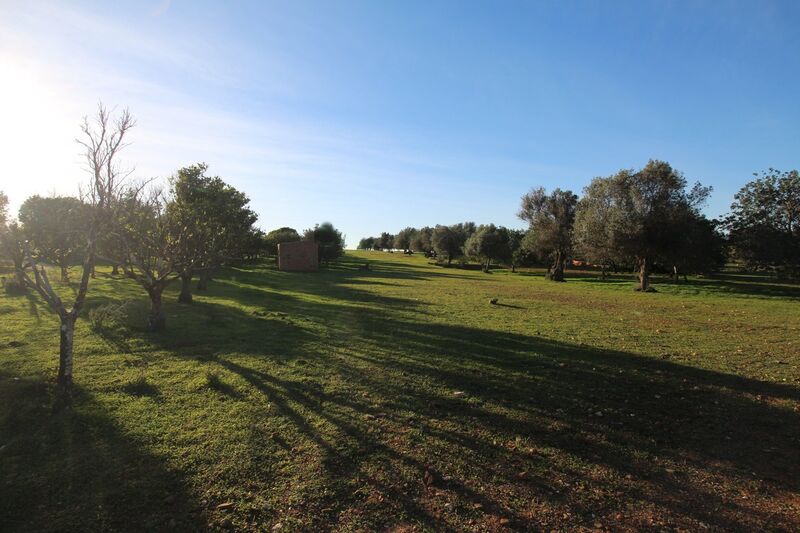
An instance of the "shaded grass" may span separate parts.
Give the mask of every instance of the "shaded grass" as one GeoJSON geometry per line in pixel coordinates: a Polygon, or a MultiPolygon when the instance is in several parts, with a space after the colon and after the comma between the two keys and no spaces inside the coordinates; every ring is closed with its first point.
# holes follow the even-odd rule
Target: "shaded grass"
{"type": "MultiPolygon", "coordinates": [[[[314,274],[285,274],[265,265],[228,270],[189,306],[167,304],[168,331],[149,335],[132,326],[125,335],[92,333],[84,321],[78,328],[75,375],[80,391],[73,412],[54,417],[48,408],[55,362],[57,324],[43,307],[22,299],[4,299],[0,348],[0,516],[6,529],[172,529],[223,528],[270,530],[279,522],[285,530],[534,530],[596,528],[619,530],[666,529],[797,530],[800,469],[800,362],[796,342],[800,319],[792,295],[761,292],[754,280],[691,280],[686,284],[658,284],[659,294],[637,294],[627,276],[601,282],[587,274],[564,284],[547,283],[540,276],[439,268],[418,257],[356,252],[333,268],[314,274]],[[357,270],[368,259],[372,270],[357,270]],[[42,500],[40,491],[58,493],[42,500]]],[[[93,305],[137,298],[136,287],[101,275],[93,287],[93,305]]]]}

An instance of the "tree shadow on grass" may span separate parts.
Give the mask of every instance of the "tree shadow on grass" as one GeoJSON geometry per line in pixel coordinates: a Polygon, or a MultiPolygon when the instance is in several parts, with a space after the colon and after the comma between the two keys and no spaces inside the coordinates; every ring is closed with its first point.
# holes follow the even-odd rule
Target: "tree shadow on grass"
{"type": "MultiPolygon", "coordinates": [[[[253,416],[252,456],[263,458],[278,450],[286,454],[280,470],[296,472],[303,482],[286,483],[286,498],[303,500],[293,518],[306,529],[381,529],[404,520],[437,530],[460,530],[469,519],[481,530],[507,526],[519,530],[605,526],[640,529],[653,527],[794,530],[800,523],[798,512],[789,504],[800,489],[800,388],[765,382],[632,354],[550,341],[539,337],[465,327],[405,319],[371,305],[341,305],[284,296],[270,303],[286,317],[285,321],[266,320],[229,306],[202,305],[237,326],[211,363],[242,378],[290,429],[264,435],[257,408],[253,416]],[[323,328],[302,328],[306,319],[323,328]],[[274,366],[292,358],[294,365],[274,366]]],[[[272,458],[257,465],[269,473],[272,458]]],[[[244,292],[244,301],[262,297],[244,292]]]]}
{"type": "Polygon", "coordinates": [[[184,484],[181,473],[169,468],[162,459],[147,451],[113,421],[113,417],[84,390],[77,388],[72,408],[53,414],[50,408],[52,391],[50,385],[42,381],[20,378],[0,372],[0,529],[7,531],[65,531],[69,530],[156,531],[166,530],[195,531],[205,523],[197,503],[184,484]]]}

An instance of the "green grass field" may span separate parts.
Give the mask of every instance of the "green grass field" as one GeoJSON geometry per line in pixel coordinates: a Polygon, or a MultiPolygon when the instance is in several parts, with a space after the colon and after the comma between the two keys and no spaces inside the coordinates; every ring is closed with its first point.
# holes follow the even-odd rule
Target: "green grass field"
{"type": "Polygon", "coordinates": [[[0,296],[0,531],[215,529],[305,531],[684,530],[800,530],[800,288],[742,274],[675,284],[656,279],[658,294],[638,294],[629,275],[601,281],[593,274],[574,273],[567,283],[546,282],[539,273],[441,268],[418,256],[351,251],[339,264],[315,274],[282,273],[267,264],[226,270],[190,307],[176,304],[177,285],[167,295],[167,331],[156,335],[142,331],[144,293],[128,280],[112,279],[104,268],[91,286],[89,308],[111,301],[137,301],[128,308],[128,328],[111,325],[93,330],[86,319],[79,322],[76,337],[76,394],[72,410],[52,412],[57,355],[57,320],[35,298],[0,296]],[[369,260],[371,271],[357,268],[369,260]]]}

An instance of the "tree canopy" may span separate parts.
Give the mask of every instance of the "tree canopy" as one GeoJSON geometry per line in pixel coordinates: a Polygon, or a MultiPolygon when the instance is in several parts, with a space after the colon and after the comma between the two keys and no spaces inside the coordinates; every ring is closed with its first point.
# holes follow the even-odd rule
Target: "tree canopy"
{"type": "Polygon", "coordinates": [[[781,273],[791,277],[800,277],[800,173],[796,170],[788,171],[770,170],[755,175],[756,179],[748,183],[736,194],[727,223],[731,240],[737,256],[750,267],[765,268],[776,268],[781,273]]]}
{"type": "Polygon", "coordinates": [[[555,281],[564,281],[564,263],[569,257],[572,247],[572,234],[578,197],[570,191],[563,191],[558,188],[548,195],[543,187],[539,187],[532,190],[522,197],[521,206],[517,216],[529,224],[529,238],[525,240],[525,245],[533,252],[542,257],[551,257],[552,263],[548,277],[555,281]]]}

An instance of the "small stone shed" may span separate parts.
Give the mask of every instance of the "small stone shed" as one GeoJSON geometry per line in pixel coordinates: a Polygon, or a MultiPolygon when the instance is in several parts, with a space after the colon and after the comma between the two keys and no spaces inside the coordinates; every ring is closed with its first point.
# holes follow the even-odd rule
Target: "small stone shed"
{"type": "Polygon", "coordinates": [[[296,242],[280,243],[278,246],[278,270],[285,271],[304,272],[315,271],[319,270],[318,243],[311,241],[298,241],[296,242]]]}

